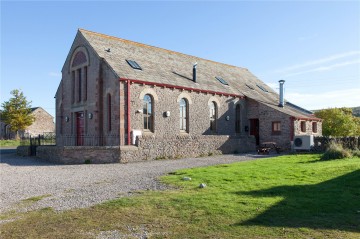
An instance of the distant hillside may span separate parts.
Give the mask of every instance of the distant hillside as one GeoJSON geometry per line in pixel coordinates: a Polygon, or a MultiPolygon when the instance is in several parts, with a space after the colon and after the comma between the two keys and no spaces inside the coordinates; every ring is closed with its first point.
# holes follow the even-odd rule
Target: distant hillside
{"type": "MultiPolygon", "coordinates": [[[[360,117],[360,106],[358,107],[354,107],[352,108],[353,112],[353,115],[357,117],[360,117]]],[[[321,111],[319,110],[312,110],[313,113],[314,111],[314,113],[318,111],[321,111]]]]}

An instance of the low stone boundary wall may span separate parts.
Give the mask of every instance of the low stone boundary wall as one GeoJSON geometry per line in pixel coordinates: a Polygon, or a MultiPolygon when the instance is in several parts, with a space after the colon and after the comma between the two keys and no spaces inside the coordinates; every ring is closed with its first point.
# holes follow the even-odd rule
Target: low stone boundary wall
{"type": "Polygon", "coordinates": [[[343,145],[344,148],[347,148],[353,150],[360,149],[360,138],[359,136],[351,137],[330,137],[322,136],[320,137],[314,137],[314,147],[315,147],[317,151],[325,151],[327,147],[327,145],[331,142],[336,142],[343,145]]]}
{"type": "Polygon", "coordinates": [[[113,146],[109,147],[95,146],[38,146],[36,156],[51,162],[62,164],[106,163],[123,163],[147,160],[166,159],[192,157],[206,156],[218,154],[227,154],[248,152],[256,150],[256,142],[254,136],[247,136],[231,137],[224,135],[217,136],[213,135],[203,135],[199,136],[181,135],[175,138],[159,138],[152,135],[150,136],[141,136],[137,138],[137,146],[113,146]]]}
{"type": "Polygon", "coordinates": [[[119,146],[104,147],[98,146],[38,146],[37,149],[36,156],[42,159],[44,159],[50,162],[62,164],[76,164],[93,163],[97,164],[106,163],[115,163],[119,162],[119,146]]]}
{"type": "Polygon", "coordinates": [[[121,147],[120,154],[121,162],[129,162],[143,160],[163,159],[207,156],[217,154],[227,154],[248,152],[256,150],[256,142],[254,136],[247,136],[231,137],[224,135],[204,135],[198,136],[184,135],[180,135],[175,138],[158,138],[152,135],[153,136],[140,136],[137,140],[137,150],[128,146],[124,147],[121,147]]]}
{"type": "Polygon", "coordinates": [[[21,156],[30,156],[31,154],[31,150],[30,146],[18,146],[17,149],[17,154],[21,156]]]}

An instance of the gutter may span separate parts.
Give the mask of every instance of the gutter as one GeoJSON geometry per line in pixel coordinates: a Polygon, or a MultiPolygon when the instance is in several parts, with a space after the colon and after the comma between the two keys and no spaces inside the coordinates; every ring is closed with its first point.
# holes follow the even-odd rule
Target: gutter
{"type": "Polygon", "coordinates": [[[290,119],[296,120],[300,120],[315,121],[322,122],[323,120],[319,118],[314,117],[314,118],[299,117],[292,117],[294,116],[290,117],[290,119]]]}
{"type": "Polygon", "coordinates": [[[130,80],[128,80],[126,81],[127,85],[127,136],[128,134],[127,141],[127,145],[131,145],[131,139],[130,134],[131,126],[130,107],[130,82],[131,84],[130,80]]]}

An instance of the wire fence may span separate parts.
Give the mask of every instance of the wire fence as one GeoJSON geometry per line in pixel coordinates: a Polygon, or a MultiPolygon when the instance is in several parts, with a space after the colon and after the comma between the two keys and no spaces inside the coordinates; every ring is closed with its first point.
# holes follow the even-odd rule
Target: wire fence
{"type": "Polygon", "coordinates": [[[61,135],[61,136],[57,138],[57,145],[66,146],[119,146],[120,144],[120,136],[118,135],[105,135],[101,136],[97,135],[61,135]]]}
{"type": "Polygon", "coordinates": [[[45,132],[41,135],[35,136],[29,135],[31,134],[26,134],[21,137],[20,144],[22,146],[33,146],[48,145],[71,146],[120,146],[120,135],[101,135],[103,136],[95,135],[60,135],[60,137],[56,137],[56,134],[52,132],[45,132]]]}
{"type": "Polygon", "coordinates": [[[41,135],[40,133],[38,136],[33,136],[29,134],[25,134],[21,137],[20,141],[20,145],[23,146],[30,146],[49,145],[56,145],[56,134],[53,132],[45,132],[41,135]]]}

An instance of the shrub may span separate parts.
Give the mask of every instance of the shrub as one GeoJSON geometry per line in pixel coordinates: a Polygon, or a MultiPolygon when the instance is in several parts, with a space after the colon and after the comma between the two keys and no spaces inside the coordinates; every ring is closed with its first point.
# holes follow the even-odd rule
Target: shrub
{"type": "Polygon", "coordinates": [[[358,148],[357,150],[354,150],[352,151],[352,155],[356,157],[360,157],[360,151],[358,148]]]}
{"type": "Polygon", "coordinates": [[[352,155],[350,151],[346,149],[344,149],[342,145],[335,142],[331,142],[328,146],[324,154],[322,155],[321,160],[326,160],[341,159],[351,157],[352,155]]]}

